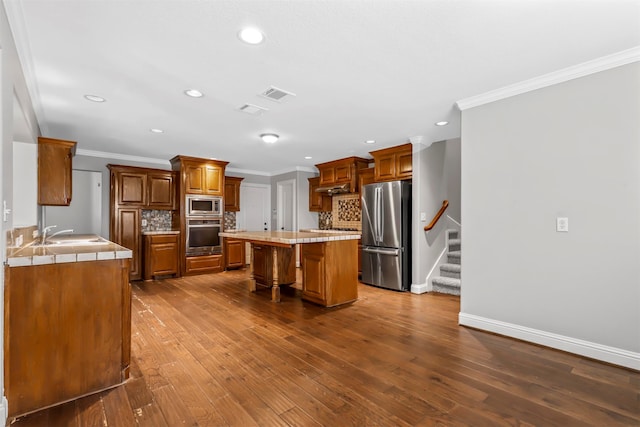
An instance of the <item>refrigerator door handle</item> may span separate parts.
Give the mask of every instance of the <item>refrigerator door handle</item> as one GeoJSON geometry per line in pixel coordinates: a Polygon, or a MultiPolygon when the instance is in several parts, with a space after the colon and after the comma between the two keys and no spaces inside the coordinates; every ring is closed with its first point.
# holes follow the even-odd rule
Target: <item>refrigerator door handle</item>
{"type": "Polygon", "coordinates": [[[390,249],[372,248],[364,247],[362,250],[367,253],[371,253],[384,255],[388,255],[399,256],[400,250],[398,249],[390,249]]]}
{"type": "Polygon", "coordinates": [[[375,242],[383,242],[383,230],[382,207],[382,196],[381,198],[382,188],[377,186],[375,194],[375,215],[376,221],[375,242]]]}

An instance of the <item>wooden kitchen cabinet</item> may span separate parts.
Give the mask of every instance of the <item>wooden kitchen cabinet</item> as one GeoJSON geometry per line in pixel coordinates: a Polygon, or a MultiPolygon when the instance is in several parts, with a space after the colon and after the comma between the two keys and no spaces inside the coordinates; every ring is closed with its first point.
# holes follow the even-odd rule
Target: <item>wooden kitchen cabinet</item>
{"type": "Polygon", "coordinates": [[[244,178],[225,176],[224,193],[224,207],[225,211],[230,212],[235,212],[240,211],[240,188],[241,182],[244,178]]]}
{"type": "Polygon", "coordinates": [[[131,338],[131,289],[128,278],[128,259],[107,260],[64,263],[5,268],[4,305],[4,384],[8,405],[8,415],[12,417],[79,398],[120,384],[129,377],[131,338]]]}
{"type": "Polygon", "coordinates": [[[374,159],[374,177],[376,182],[412,179],[412,144],[408,143],[402,145],[374,151],[370,152],[374,159]]]}
{"type": "Polygon", "coordinates": [[[224,196],[224,174],[225,168],[228,163],[224,161],[203,159],[184,156],[176,156],[170,160],[173,170],[180,170],[183,175],[182,179],[184,183],[184,194],[198,194],[205,195],[224,196]]]}
{"type": "Polygon", "coordinates": [[[246,257],[245,252],[245,242],[243,241],[230,238],[224,238],[224,243],[225,265],[226,269],[243,268],[245,265],[245,261],[246,257]]]}
{"type": "Polygon", "coordinates": [[[144,235],[144,280],[150,280],[157,276],[179,275],[179,234],[171,233],[173,234],[156,234],[144,235]]]}
{"type": "Polygon", "coordinates": [[[38,170],[37,174],[38,196],[38,204],[50,206],[67,206],[71,203],[72,195],[72,159],[75,153],[77,143],[73,141],[69,141],[40,137],[38,139],[38,170]]]}
{"type": "Polygon", "coordinates": [[[186,257],[185,265],[186,263],[184,274],[187,275],[194,275],[199,274],[221,272],[223,269],[223,256],[218,254],[212,255],[196,256],[186,257]]]}
{"type": "Polygon", "coordinates": [[[303,286],[302,298],[309,301],[329,307],[355,301],[357,297],[358,272],[356,266],[358,262],[357,258],[358,246],[357,240],[339,240],[334,241],[315,243],[306,243],[302,245],[302,264],[303,286]]]}
{"type": "Polygon", "coordinates": [[[357,183],[358,171],[363,168],[367,168],[370,160],[354,156],[348,158],[337,160],[316,165],[320,173],[319,180],[319,186],[321,187],[345,184],[350,184],[350,192],[358,192],[357,183]]]}
{"type": "Polygon", "coordinates": [[[143,276],[142,260],[143,256],[143,248],[141,234],[142,209],[165,210],[176,210],[177,178],[177,172],[164,170],[109,164],[110,176],[110,238],[113,242],[132,250],[130,280],[140,280],[143,276]]]}
{"type": "MultiPolygon", "coordinates": [[[[359,189],[360,197],[362,194],[364,184],[365,185],[370,184],[375,182],[374,168],[367,168],[359,171],[359,178],[358,176],[359,183],[358,187],[359,189]]],[[[359,205],[362,206],[362,201],[361,196],[358,200],[359,205]]]]}
{"type": "Polygon", "coordinates": [[[147,186],[148,190],[147,195],[147,206],[152,209],[166,209],[171,210],[176,209],[176,195],[177,191],[176,174],[170,171],[155,171],[147,173],[147,186]]]}
{"type": "Polygon", "coordinates": [[[315,190],[319,187],[320,177],[314,177],[312,178],[308,178],[309,184],[309,211],[313,212],[328,211],[332,211],[332,201],[331,197],[326,194],[317,192],[315,190]]]}

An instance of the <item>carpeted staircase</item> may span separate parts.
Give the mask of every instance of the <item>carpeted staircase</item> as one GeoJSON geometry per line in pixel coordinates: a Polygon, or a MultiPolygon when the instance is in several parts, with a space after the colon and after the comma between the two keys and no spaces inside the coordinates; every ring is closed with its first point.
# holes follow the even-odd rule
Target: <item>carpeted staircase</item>
{"type": "Polygon", "coordinates": [[[440,276],[432,278],[432,291],[435,292],[456,295],[460,295],[461,283],[461,240],[458,230],[447,230],[448,236],[447,263],[440,265],[440,276]]]}

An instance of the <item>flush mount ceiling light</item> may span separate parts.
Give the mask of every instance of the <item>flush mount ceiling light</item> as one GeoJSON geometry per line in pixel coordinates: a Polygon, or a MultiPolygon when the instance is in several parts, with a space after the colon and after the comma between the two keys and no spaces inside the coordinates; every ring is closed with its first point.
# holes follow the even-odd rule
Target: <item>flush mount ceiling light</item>
{"type": "Polygon", "coordinates": [[[165,132],[161,129],[156,128],[152,128],[151,127],[150,132],[155,133],[162,133],[165,132]]]}
{"type": "Polygon", "coordinates": [[[244,28],[238,33],[238,37],[245,43],[254,45],[259,44],[264,40],[264,36],[262,32],[256,28],[244,28]]]}
{"type": "Polygon", "coordinates": [[[305,156],[304,159],[308,160],[312,159],[312,156],[305,156]]]}
{"type": "Polygon", "coordinates": [[[366,139],[365,144],[373,144],[377,141],[373,140],[367,140],[366,139]]]}
{"type": "Polygon", "coordinates": [[[190,90],[185,90],[184,93],[188,96],[196,98],[199,98],[204,96],[203,93],[195,89],[188,89],[190,90]]]}
{"type": "Polygon", "coordinates": [[[448,125],[449,122],[447,121],[440,121],[435,123],[436,126],[444,126],[448,125]]]}
{"type": "Polygon", "coordinates": [[[271,133],[260,134],[261,139],[266,143],[270,143],[268,144],[274,143],[279,139],[279,135],[271,133]]]}
{"type": "Polygon", "coordinates": [[[86,94],[88,95],[84,95],[84,98],[90,101],[95,102],[101,103],[106,101],[105,98],[99,97],[101,96],[86,94]]]}

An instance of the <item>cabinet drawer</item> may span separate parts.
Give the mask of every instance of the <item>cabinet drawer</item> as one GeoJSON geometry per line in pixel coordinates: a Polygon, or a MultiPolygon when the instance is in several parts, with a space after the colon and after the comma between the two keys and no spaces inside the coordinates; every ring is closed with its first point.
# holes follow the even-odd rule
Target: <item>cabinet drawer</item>
{"type": "Polygon", "coordinates": [[[209,272],[217,272],[222,271],[222,255],[206,255],[208,256],[186,257],[186,274],[197,274],[209,272]]]}
{"type": "Polygon", "coordinates": [[[149,235],[148,238],[149,238],[151,243],[153,244],[172,243],[177,243],[178,241],[178,235],[176,234],[163,234],[161,235],[149,235]]]}

